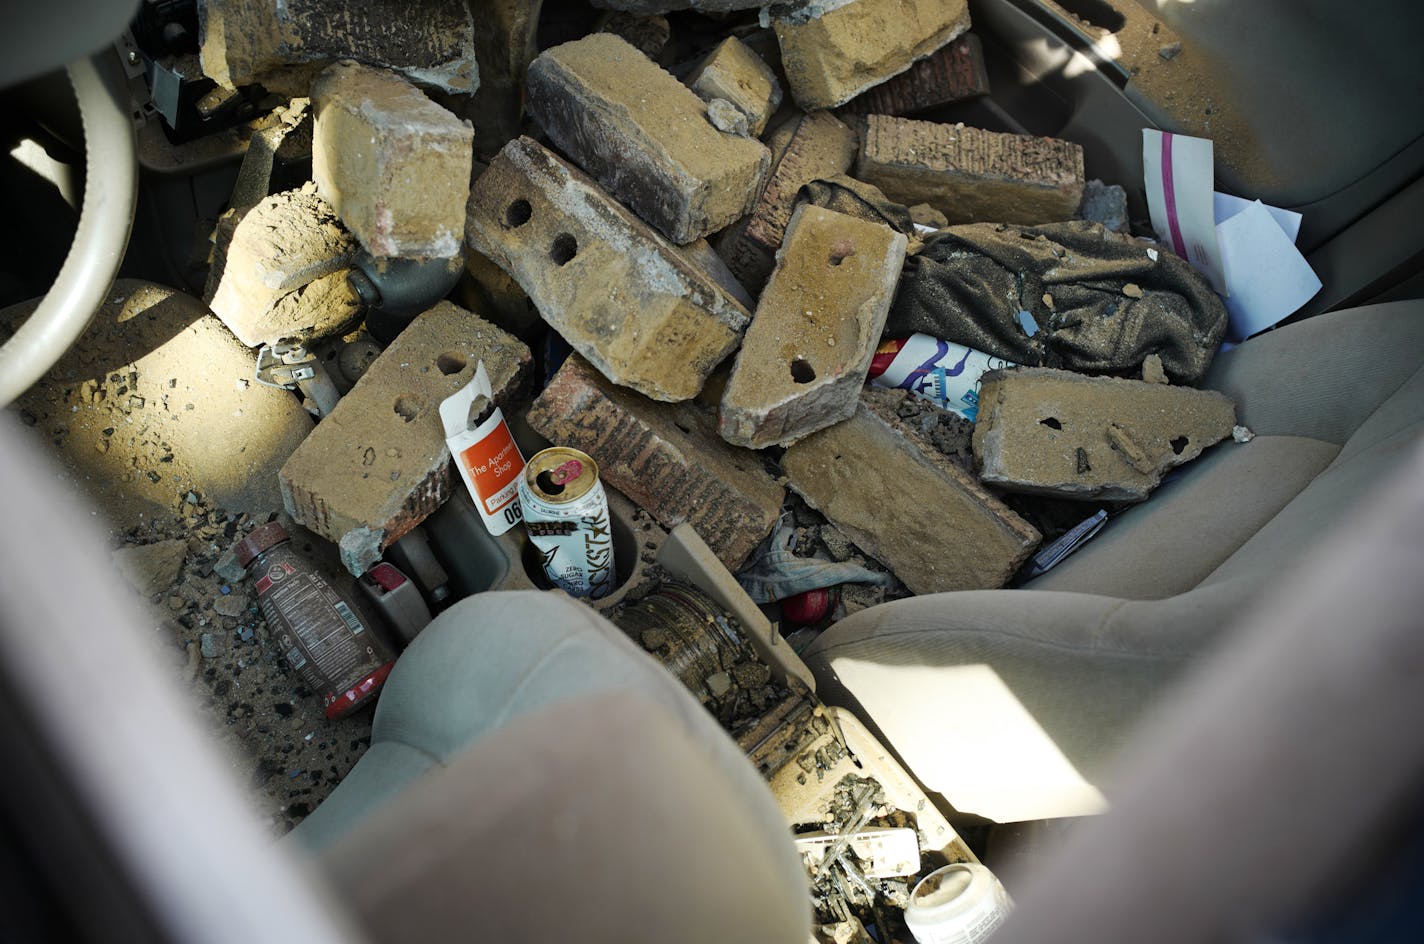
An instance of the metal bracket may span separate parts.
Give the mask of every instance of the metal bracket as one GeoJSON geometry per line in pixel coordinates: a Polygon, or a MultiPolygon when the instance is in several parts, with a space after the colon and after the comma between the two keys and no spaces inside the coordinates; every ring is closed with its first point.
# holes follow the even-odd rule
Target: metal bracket
{"type": "Polygon", "coordinates": [[[302,346],[279,343],[264,345],[258,350],[255,378],[261,384],[287,390],[297,390],[303,394],[303,406],[314,416],[319,418],[330,413],[340,399],[340,395],[329,375],[319,361],[302,346]]]}

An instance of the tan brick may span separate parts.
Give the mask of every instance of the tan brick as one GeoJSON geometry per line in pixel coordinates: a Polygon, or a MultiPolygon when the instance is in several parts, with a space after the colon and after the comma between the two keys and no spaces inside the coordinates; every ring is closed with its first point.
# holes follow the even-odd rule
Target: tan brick
{"type": "Polygon", "coordinates": [[[545,51],[531,64],[528,75],[528,109],[556,145],[628,207],[674,242],[685,243],[726,226],[747,213],[770,162],[770,153],[761,142],[716,130],[707,117],[707,106],[693,92],[618,36],[601,32],[545,51]]]}
{"type": "Polygon", "coordinates": [[[235,210],[224,215],[215,231],[214,257],[204,298],[212,310],[246,345],[256,346],[270,339],[263,327],[273,306],[291,292],[344,269],[358,249],[357,241],[342,225],[331,207],[310,184],[298,190],[271,195],[246,212],[235,210]]]}
{"type": "Polygon", "coordinates": [[[775,167],[757,198],[750,216],[727,230],[717,242],[717,249],[737,278],[750,289],[757,290],[765,283],[774,265],[774,256],[782,241],[800,188],[812,180],[846,173],[853,162],[857,147],[856,133],[826,111],[801,116],[788,126],[779,127],[770,135],[775,167]]]}
{"type": "Polygon", "coordinates": [[[890,198],[906,205],[926,203],[943,212],[951,224],[979,222],[1035,224],[1073,219],[1084,191],[1083,151],[1079,145],[1058,139],[1000,133],[974,128],[877,115],[867,116],[854,176],[876,185],[890,198]]]}
{"type": "Polygon", "coordinates": [[[965,34],[913,65],[910,69],[866,91],[843,106],[843,112],[858,114],[910,115],[936,107],[989,94],[989,84],[980,41],[976,35],[965,34]]]}
{"type": "Polygon", "coordinates": [[[728,567],[735,571],[769,532],[780,512],[785,490],[768,474],[757,455],[729,446],[717,436],[708,417],[693,404],[661,404],[614,385],[576,355],[568,360],[529,411],[529,424],[554,443],[580,449],[596,459],[603,479],[653,514],[668,529],[688,521],[728,567]]]}
{"type": "Polygon", "coordinates": [[[782,100],[781,87],[770,67],[746,45],[735,37],[729,37],[720,44],[700,63],[689,77],[687,84],[700,98],[709,103],[717,99],[729,101],[747,118],[748,131],[754,136],[760,136],[767,122],[782,100]]]}
{"type": "Polygon", "coordinates": [[[805,110],[840,106],[867,89],[900,73],[963,33],[969,26],[968,0],[815,0],[772,22],[782,53],[782,62],[794,100],[805,110]]]}
{"type": "Polygon", "coordinates": [[[867,390],[853,418],[811,435],[787,450],[782,463],[792,488],[866,552],[887,566],[916,594],[1003,587],[1041,540],[1040,534],[895,415],[893,391],[867,390]]]}
{"type": "Polygon", "coordinates": [[[299,523],[340,545],[343,562],[353,574],[361,574],[377,560],[382,549],[411,530],[448,498],[452,484],[450,457],[438,412],[440,402],[470,381],[478,362],[483,361],[498,401],[507,398],[522,382],[532,357],[520,341],[451,303],[441,302],[415,319],[376,360],[331,413],[323,419],[281,469],[279,482],[287,512],[299,523]]]}
{"type": "Polygon", "coordinates": [[[593,181],[535,142],[522,137],[506,146],[473,188],[467,221],[467,243],[509,273],[523,288],[548,323],[610,379],[660,400],[676,401],[694,397],[713,368],[736,347],[751,315],[683,254],[603,192],[593,181]]]}
{"type": "Polygon", "coordinates": [[[907,238],[890,228],[810,205],[801,205],[793,217],[775,270],[765,289],[740,350],[721,404],[720,433],[728,442],[750,448],[789,443],[853,415],[882,331],[906,253],[907,238]]]}
{"type": "Polygon", "coordinates": [[[1205,448],[1231,435],[1235,420],[1234,401],[1219,392],[1125,379],[1095,377],[1047,368],[1024,368],[986,373],[981,383],[979,412],[973,438],[973,451],[983,481],[1011,490],[1072,498],[1135,501],[1144,500],[1166,471],[1197,457],[1205,448]]]}
{"type": "Polygon", "coordinates": [[[314,110],[313,175],[319,189],[370,254],[377,257],[451,258],[459,254],[473,161],[473,131],[470,125],[435,103],[399,75],[350,62],[340,62],[324,70],[313,85],[314,110]]]}
{"type": "Polygon", "coordinates": [[[468,94],[478,87],[479,75],[474,52],[474,25],[466,0],[365,0],[356,11],[348,0],[206,0],[198,5],[201,65],[205,74],[227,88],[259,82],[272,92],[290,96],[305,96],[315,74],[334,59],[347,58],[388,67],[423,85],[457,94],[468,94]]]}

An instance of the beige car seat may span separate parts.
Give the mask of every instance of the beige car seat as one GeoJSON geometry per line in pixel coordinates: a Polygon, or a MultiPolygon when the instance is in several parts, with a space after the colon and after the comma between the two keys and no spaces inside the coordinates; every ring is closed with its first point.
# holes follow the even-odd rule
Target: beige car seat
{"type": "Polygon", "coordinates": [[[1147,502],[1116,519],[1079,553],[1023,590],[964,592],[914,598],[856,613],[824,633],[805,655],[826,701],[854,709],[924,784],[960,812],[1003,822],[1085,814],[1100,810],[1110,761],[1148,704],[1217,641],[1221,633],[1297,554],[1350,532],[1355,506],[1397,468],[1424,431],[1424,302],[1408,301],[1335,312],[1265,334],[1219,356],[1204,384],[1235,397],[1240,422],[1258,434],[1249,444],[1225,442],[1189,466],[1147,502]]]}

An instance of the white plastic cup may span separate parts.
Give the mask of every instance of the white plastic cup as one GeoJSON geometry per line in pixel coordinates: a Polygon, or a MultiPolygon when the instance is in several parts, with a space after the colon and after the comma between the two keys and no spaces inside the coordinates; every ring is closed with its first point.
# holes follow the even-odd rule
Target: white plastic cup
{"type": "Polygon", "coordinates": [[[1001,924],[1013,905],[1004,887],[989,869],[979,864],[957,863],[933,871],[914,887],[904,917],[918,944],[980,944],[1001,924]]]}

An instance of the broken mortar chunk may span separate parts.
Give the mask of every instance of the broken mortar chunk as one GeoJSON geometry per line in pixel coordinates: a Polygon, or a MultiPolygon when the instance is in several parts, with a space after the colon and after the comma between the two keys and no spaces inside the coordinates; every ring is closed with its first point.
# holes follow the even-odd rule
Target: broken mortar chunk
{"type": "Polygon", "coordinates": [[[782,90],[772,70],[752,49],[735,37],[727,37],[695,69],[687,81],[688,86],[709,105],[709,117],[712,113],[712,102],[723,99],[744,115],[747,127],[752,136],[761,136],[767,122],[782,101],[782,90]]]}
{"type": "Polygon", "coordinates": [[[1047,368],[1023,368],[986,373],[981,383],[980,408],[972,445],[982,482],[1010,490],[1068,498],[1134,501],[1145,499],[1167,470],[1198,457],[1205,448],[1232,434],[1235,418],[1234,402],[1219,392],[1115,378],[1095,377],[1047,368]]]}
{"type": "Polygon", "coordinates": [[[271,339],[265,327],[270,310],[286,295],[345,268],[359,246],[342,224],[331,205],[319,195],[313,183],[301,188],[269,196],[246,212],[231,211],[223,217],[215,232],[214,259],[205,296],[210,308],[246,346],[255,347],[271,339]]]}

